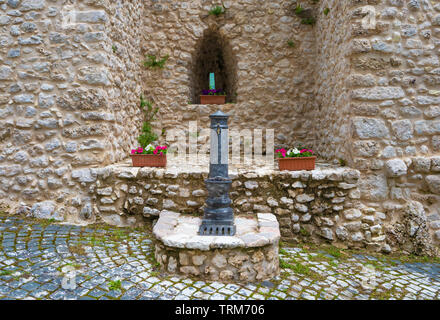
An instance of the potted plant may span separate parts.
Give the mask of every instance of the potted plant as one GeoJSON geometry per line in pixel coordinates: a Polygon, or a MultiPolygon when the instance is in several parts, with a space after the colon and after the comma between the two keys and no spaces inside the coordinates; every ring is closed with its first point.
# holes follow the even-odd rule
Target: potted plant
{"type": "Polygon", "coordinates": [[[202,95],[200,97],[201,104],[225,104],[226,102],[226,93],[222,90],[224,89],[210,89],[208,90],[204,90],[202,91],[202,95]]]}
{"type": "Polygon", "coordinates": [[[291,171],[310,170],[314,170],[316,163],[316,157],[313,151],[309,149],[305,148],[294,148],[289,150],[284,149],[280,149],[276,150],[276,154],[278,159],[279,167],[280,171],[287,170],[291,171]]]}
{"type": "Polygon", "coordinates": [[[153,131],[151,123],[154,120],[159,108],[153,108],[153,103],[145,100],[141,94],[141,101],[140,106],[144,114],[145,118],[142,129],[142,133],[137,139],[140,145],[140,147],[131,151],[132,162],[134,167],[142,167],[146,166],[153,167],[165,167],[167,163],[166,155],[168,150],[166,146],[160,146],[154,147],[152,142],[157,141],[158,137],[153,131]]]}
{"type": "Polygon", "coordinates": [[[152,145],[148,145],[146,148],[140,147],[131,151],[131,155],[132,161],[134,167],[166,167],[167,163],[167,159],[166,155],[168,150],[167,146],[159,146],[155,147],[152,145]]]}

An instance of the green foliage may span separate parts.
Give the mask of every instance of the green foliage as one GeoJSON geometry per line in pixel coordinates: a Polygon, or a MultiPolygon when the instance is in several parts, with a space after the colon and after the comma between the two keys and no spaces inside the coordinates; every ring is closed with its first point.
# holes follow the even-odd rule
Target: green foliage
{"type": "Polygon", "coordinates": [[[306,229],[302,228],[300,228],[300,234],[306,237],[309,237],[310,235],[310,234],[306,229]]]}
{"type": "Polygon", "coordinates": [[[158,271],[160,267],[160,263],[157,261],[153,251],[149,251],[151,252],[146,256],[148,262],[152,265],[153,269],[153,272],[157,272],[157,275],[159,275],[159,273],[158,271]]]}
{"type": "Polygon", "coordinates": [[[333,246],[328,246],[330,247],[325,247],[324,250],[330,255],[337,259],[343,258],[342,257],[342,253],[340,249],[333,246]]]}
{"type": "Polygon", "coordinates": [[[340,165],[340,166],[345,167],[347,164],[345,160],[344,159],[340,159],[338,160],[340,165]]]}
{"type": "Polygon", "coordinates": [[[220,17],[220,15],[225,13],[225,11],[224,7],[218,5],[212,8],[212,9],[208,11],[209,15],[214,15],[218,17],[219,15],[220,17]]]}
{"type": "Polygon", "coordinates": [[[310,275],[311,271],[309,267],[301,264],[299,263],[294,263],[296,264],[291,265],[293,264],[290,265],[290,269],[294,271],[295,273],[299,274],[310,275]]]}
{"type": "Polygon", "coordinates": [[[316,19],[313,17],[305,17],[307,16],[305,10],[301,5],[302,4],[298,4],[294,10],[294,13],[298,16],[304,18],[301,20],[301,24],[312,25],[313,25],[316,23],[316,19]]]}
{"type": "Polygon", "coordinates": [[[104,246],[105,244],[103,239],[99,238],[95,238],[95,236],[91,236],[89,240],[89,245],[93,247],[98,245],[99,246],[104,246]]]}
{"type": "Polygon", "coordinates": [[[299,274],[305,275],[311,277],[313,277],[318,276],[307,266],[301,264],[292,260],[288,262],[280,258],[279,260],[279,264],[281,269],[289,269],[293,271],[294,273],[299,274]]]}
{"type": "Polygon", "coordinates": [[[289,47],[294,48],[295,47],[295,43],[291,40],[287,41],[287,43],[289,47]]]}
{"type": "Polygon", "coordinates": [[[115,280],[117,281],[109,281],[108,286],[109,284],[109,289],[110,291],[115,290],[121,290],[122,287],[121,282],[120,280],[115,280]]]}
{"type": "Polygon", "coordinates": [[[311,157],[315,156],[315,154],[312,150],[305,147],[299,146],[298,148],[294,148],[289,150],[284,149],[279,149],[275,150],[276,156],[278,158],[292,158],[307,157],[311,157]]]}
{"type": "Polygon", "coordinates": [[[169,58],[169,55],[165,55],[164,57],[159,60],[156,59],[158,58],[154,55],[147,55],[146,58],[148,59],[143,61],[144,66],[148,68],[156,68],[163,69],[165,64],[169,58]]]}
{"type": "Polygon", "coordinates": [[[302,4],[298,4],[296,8],[295,9],[295,14],[299,15],[300,14],[304,11],[304,8],[300,5],[302,4]]]}
{"type": "Polygon", "coordinates": [[[157,140],[158,138],[157,134],[154,133],[151,122],[155,120],[155,116],[157,115],[159,108],[153,108],[153,103],[144,99],[143,95],[141,95],[140,100],[140,106],[144,114],[144,121],[142,129],[142,134],[138,137],[138,141],[141,147],[145,149],[147,146],[157,140]]]}
{"type": "Polygon", "coordinates": [[[291,265],[284,260],[280,258],[279,259],[279,265],[281,269],[286,269],[290,268],[291,265]]]}
{"type": "Polygon", "coordinates": [[[5,276],[12,275],[13,272],[9,270],[4,270],[0,272],[0,276],[5,276]]]}
{"type": "Polygon", "coordinates": [[[327,14],[331,11],[330,10],[329,8],[325,8],[323,12],[324,14],[325,15],[329,15],[327,14]]]}
{"type": "Polygon", "coordinates": [[[294,259],[290,259],[288,262],[280,258],[279,259],[279,265],[281,269],[288,269],[292,270],[295,274],[303,275],[315,280],[321,281],[325,278],[320,274],[311,270],[309,266],[294,261],[294,259]]]}
{"type": "Polygon", "coordinates": [[[51,219],[46,219],[39,221],[41,226],[45,228],[52,224],[56,222],[57,221],[53,218],[49,218],[51,219]]]}
{"type": "Polygon", "coordinates": [[[117,49],[116,45],[112,45],[113,54],[114,52],[116,54],[117,53],[117,49]]]}
{"type": "Polygon", "coordinates": [[[301,20],[301,24],[310,25],[314,25],[316,23],[316,19],[312,17],[308,18],[305,18],[301,20]]]}
{"type": "Polygon", "coordinates": [[[112,235],[111,238],[114,242],[119,242],[128,239],[128,234],[122,230],[118,229],[114,230],[112,235]]]}

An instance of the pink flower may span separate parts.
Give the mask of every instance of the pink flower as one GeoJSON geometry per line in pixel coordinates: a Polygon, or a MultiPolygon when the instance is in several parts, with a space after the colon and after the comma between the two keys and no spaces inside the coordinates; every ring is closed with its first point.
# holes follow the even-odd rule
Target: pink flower
{"type": "Polygon", "coordinates": [[[282,157],[286,157],[286,155],[287,151],[283,148],[284,149],[280,149],[276,150],[277,153],[281,153],[282,157]]]}
{"type": "Polygon", "coordinates": [[[156,156],[158,152],[157,148],[154,152],[154,153],[156,156]]]}
{"type": "Polygon", "coordinates": [[[136,154],[136,150],[134,149],[132,149],[131,152],[131,154],[136,154]]]}

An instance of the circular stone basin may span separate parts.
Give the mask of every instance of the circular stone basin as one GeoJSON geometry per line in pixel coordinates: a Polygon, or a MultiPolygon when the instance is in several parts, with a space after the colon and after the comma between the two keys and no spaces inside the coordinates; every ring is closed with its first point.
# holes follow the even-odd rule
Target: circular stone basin
{"type": "Polygon", "coordinates": [[[203,219],[168,211],[162,211],[158,220],[154,227],[153,232],[157,240],[155,246],[155,256],[163,271],[173,274],[179,274],[185,276],[191,276],[205,280],[218,281],[235,281],[248,282],[268,280],[273,278],[279,274],[279,268],[278,245],[280,237],[279,225],[276,218],[273,214],[259,214],[254,218],[235,217],[235,223],[237,231],[235,236],[199,236],[198,231],[203,219]]]}

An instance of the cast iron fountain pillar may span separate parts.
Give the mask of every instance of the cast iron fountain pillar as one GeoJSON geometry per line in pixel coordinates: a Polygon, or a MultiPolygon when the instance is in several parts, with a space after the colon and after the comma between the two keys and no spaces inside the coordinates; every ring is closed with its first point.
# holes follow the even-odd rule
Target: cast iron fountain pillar
{"type": "Polygon", "coordinates": [[[210,162],[210,167],[208,179],[205,182],[208,193],[208,197],[206,201],[206,207],[204,211],[204,217],[200,226],[199,235],[218,236],[231,236],[235,235],[236,229],[234,222],[234,215],[231,206],[231,201],[229,194],[232,182],[229,177],[228,170],[229,145],[228,130],[228,120],[229,116],[220,111],[210,115],[211,123],[211,139],[210,162]]]}

